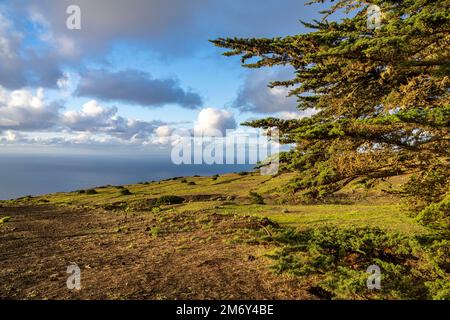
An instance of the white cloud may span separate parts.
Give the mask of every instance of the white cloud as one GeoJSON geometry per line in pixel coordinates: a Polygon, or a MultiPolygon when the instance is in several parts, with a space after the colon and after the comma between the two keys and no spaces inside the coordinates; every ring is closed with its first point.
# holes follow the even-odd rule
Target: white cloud
{"type": "Polygon", "coordinates": [[[25,136],[20,133],[9,130],[8,130],[1,136],[0,137],[0,141],[6,142],[9,143],[13,143],[20,142],[25,140],[25,136]]]}
{"type": "Polygon", "coordinates": [[[277,115],[278,118],[286,120],[293,120],[311,116],[317,112],[313,109],[308,109],[304,111],[287,111],[281,112],[278,114],[277,115]]]}
{"type": "Polygon", "coordinates": [[[44,93],[43,89],[39,89],[34,93],[28,90],[20,90],[8,91],[0,87],[0,130],[22,130],[26,131],[35,130],[45,130],[54,126],[59,121],[59,112],[60,106],[53,104],[46,104],[44,100],[44,93]]]}
{"type": "Polygon", "coordinates": [[[9,21],[7,21],[0,13],[0,56],[2,56],[8,59],[12,59],[14,55],[11,49],[11,46],[9,38],[6,35],[4,31],[5,30],[9,29],[11,25],[9,21]]]}
{"type": "Polygon", "coordinates": [[[174,130],[173,128],[167,125],[157,127],[154,132],[155,136],[153,140],[153,144],[158,144],[165,145],[170,143],[171,141],[171,136],[174,130]]]}
{"type": "Polygon", "coordinates": [[[270,82],[287,80],[294,77],[293,73],[291,69],[280,69],[275,71],[271,70],[268,71],[264,69],[265,70],[251,70],[246,79],[243,85],[239,90],[238,95],[233,104],[234,107],[246,112],[269,113],[274,113],[284,111],[295,111],[296,109],[297,102],[295,97],[287,97],[289,93],[290,89],[285,87],[281,87],[269,88],[268,85],[270,82]]]}
{"type": "MultiPolygon", "coordinates": [[[[26,35],[26,31],[15,28],[17,25],[9,20],[3,12],[4,7],[0,5],[0,85],[9,89],[20,89],[26,87],[56,87],[56,82],[62,75],[60,65],[62,56],[55,52],[59,45],[51,48],[45,48],[37,45],[29,46],[25,45],[26,35]]],[[[39,20],[44,18],[35,15],[35,25],[40,23],[39,20]]],[[[47,41],[47,40],[36,35],[36,41],[47,41]]]]}
{"type": "Polygon", "coordinates": [[[84,104],[81,111],[68,111],[63,114],[63,124],[73,131],[82,132],[93,132],[106,133],[110,135],[124,139],[142,140],[149,138],[149,137],[161,122],[157,121],[149,122],[132,119],[128,119],[117,115],[118,111],[116,107],[107,108],[102,106],[95,100],[92,100],[84,104]]]}
{"type": "Polygon", "coordinates": [[[71,38],[65,35],[55,35],[51,27],[50,23],[41,11],[37,7],[32,5],[28,8],[30,21],[34,24],[36,29],[40,31],[38,35],[40,40],[48,44],[62,57],[68,58],[72,58],[76,56],[80,53],[75,44],[75,41],[71,38]]]}
{"type": "Polygon", "coordinates": [[[236,122],[234,116],[231,112],[225,110],[212,108],[205,108],[200,111],[198,115],[196,123],[194,128],[194,132],[196,135],[215,136],[220,132],[221,135],[225,135],[225,131],[228,129],[236,129],[236,122]]]}
{"type": "MultiPolygon", "coordinates": [[[[127,118],[118,115],[118,109],[114,107],[107,107],[100,105],[97,101],[92,100],[84,104],[80,110],[62,111],[62,107],[46,101],[43,89],[39,89],[34,92],[25,89],[21,90],[9,91],[0,86],[0,132],[7,132],[2,137],[3,142],[16,142],[20,132],[27,132],[35,134],[45,132],[61,138],[62,134],[74,134],[78,137],[73,139],[76,143],[93,139],[97,141],[102,140],[114,139],[118,141],[143,143],[151,138],[155,129],[164,124],[160,121],[146,121],[127,118]]],[[[27,141],[36,141],[32,138],[27,138],[27,141]]]]}
{"type": "Polygon", "coordinates": [[[112,119],[117,113],[117,108],[105,108],[99,105],[96,100],[92,100],[84,104],[81,111],[68,111],[63,114],[63,123],[73,130],[78,131],[92,131],[99,128],[104,127],[108,127],[112,119]]]}

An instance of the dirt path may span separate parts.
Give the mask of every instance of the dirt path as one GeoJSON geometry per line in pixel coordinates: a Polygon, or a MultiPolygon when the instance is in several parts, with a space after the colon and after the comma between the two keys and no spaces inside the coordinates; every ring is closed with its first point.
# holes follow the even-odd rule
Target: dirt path
{"type": "Polygon", "coordinates": [[[0,216],[10,216],[12,220],[0,226],[0,298],[9,299],[193,299],[308,299],[312,298],[296,279],[273,275],[267,268],[268,261],[260,254],[268,249],[260,245],[233,244],[229,240],[237,230],[254,227],[250,218],[240,218],[203,213],[176,215],[164,212],[157,215],[141,213],[108,212],[48,206],[0,208],[0,216]],[[67,268],[72,262],[80,266],[82,290],[78,291],[67,290],[67,268]]]}

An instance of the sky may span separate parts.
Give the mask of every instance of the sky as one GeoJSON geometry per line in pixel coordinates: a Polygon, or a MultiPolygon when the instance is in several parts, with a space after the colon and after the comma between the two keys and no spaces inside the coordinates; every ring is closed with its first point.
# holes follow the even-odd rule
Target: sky
{"type": "Polygon", "coordinates": [[[62,0],[8,1],[0,0],[0,153],[17,152],[63,153],[80,152],[147,152],[152,153],[163,152],[168,144],[168,136],[177,128],[225,131],[229,129],[240,130],[240,123],[250,119],[272,116],[284,118],[297,118],[305,115],[296,111],[296,98],[286,98],[287,90],[267,87],[270,81],[288,79],[293,75],[290,68],[266,69],[246,69],[241,66],[239,57],[223,57],[224,50],[213,46],[208,40],[220,37],[273,37],[308,32],[298,20],[311,21],[323,7],[319,5],[305,6],[302,0],[188,0],[62,0]],[[69,29],[66,22],[74,11],[67,12],[68,7],[74,4],[80,8],[80,29],[69,29]]]}

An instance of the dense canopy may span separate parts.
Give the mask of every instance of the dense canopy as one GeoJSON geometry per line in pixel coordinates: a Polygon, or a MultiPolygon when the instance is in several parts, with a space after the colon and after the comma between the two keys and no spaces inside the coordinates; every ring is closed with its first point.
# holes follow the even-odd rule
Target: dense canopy
{"type": "MultiPolygon", "coordinates": [[[[449,167],[450,145],[450,97],[449,93],[450,57],[450,1],[414,0],[398,1],[392,0],[366,1],[342,0],[331,2],[321,21],[301,22],[312,31],[308,33],[269,39],[257,39],[223,38],[212,41],[217,46],[229,49],[225,56],[241,55],[244,67],[255,68],[291,65],[295,70],[295,78],[288,81],[274,81],[269,85],[291,87],[290,95],[298,97],[298,110],[316,109],[314,116],[295,120],[287,120],[268,118],[249,122],[245,125],[262,128],[279,127],[283,143],[295,143],[295,148],[281,156],[286,169],[300,171],[299,177],[291,184],[291,191],[315,199],[327,196],[355,178],[377,179],[404,173],[414,173],[404,189],[405,194],[414,194],[414,206],[421,210],[431,203],[442,202],[444,218],[448,221],[450,172],[449,167]],[[381,25],[377,28],[368,28],[368,7],[376,4],[381,10],[381,25]],[[345,13],[345,19],[335,19],[336,13],[345,13]]],[[[328,2],[324,0],[315,0],[308,4],[328,2]]]]}

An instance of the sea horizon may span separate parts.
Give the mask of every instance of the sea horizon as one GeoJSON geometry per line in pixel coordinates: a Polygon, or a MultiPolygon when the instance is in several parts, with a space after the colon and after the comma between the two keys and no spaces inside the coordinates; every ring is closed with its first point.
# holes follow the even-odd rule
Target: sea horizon
{"type": "Polygon", "coordinates": [[[251,170],[255,166],[250,164],[240,165],[236,164],[212,165],[174,165],[169,156],[160,154],[154,155],[125,156],[121,155],[99,155],[85,154],[81,155],[65,154],[0,154],[0,200],[14,199],[26,196],[35,196],[52,193],[65,192],[98,187],[106,185],[121,185],[132,184],[149,181],[157,181],[180,176],[190,176],[197,175],[204,176],[251,170]]]}

